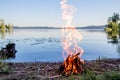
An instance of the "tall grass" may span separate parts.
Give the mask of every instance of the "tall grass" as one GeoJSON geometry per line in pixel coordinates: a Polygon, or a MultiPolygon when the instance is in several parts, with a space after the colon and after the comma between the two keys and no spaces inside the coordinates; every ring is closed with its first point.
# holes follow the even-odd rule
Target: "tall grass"
{"type": "MultiPolygon", "coordinates": [[[[3,55],[3,56],[0,55],[0,72],[7,73],[9,72],[9,67],[6,61],[7,57],[8,56],[3,55]]],[[[0,52],[1,55],[3,53],[0,52]]]]}
{"type": "Polygon", "coordinates": [[[90,75],[97,77],[96,78],[92,78],[89,76],[82,75],[80,79],[81,80],[120,80],[120,73],[113,71],[108,71],[110,72],[106,72],[101,74],[97,74],[96,76],[93,74],[90,75]]]}

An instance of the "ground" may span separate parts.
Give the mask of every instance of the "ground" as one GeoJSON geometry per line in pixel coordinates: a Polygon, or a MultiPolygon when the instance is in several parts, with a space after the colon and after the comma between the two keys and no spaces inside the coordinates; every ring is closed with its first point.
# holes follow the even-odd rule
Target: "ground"
{"type": "MultiPolygon", "coordinates": [[[[55,80],[53,79],[58,80],[67,80],[68,77],[64,76],[61,76],[63,75],[59,72],[59,68],[62,64],[62,62],[51,63],[49,62],[40,62],[24,63],[16,63],[11,62],[7,63],[7,64],[9,68],[9,72],[8,73],[4,73],[0,71],[0,80],[55,80]]],[[[97,74],[101,74],[108,71],[115,71],[119,73],[120,73],[120,59],[104,59],[106,60],[102,59],[104,60],[91,60],[89,61],[85,60],[85,66],[86,64],[88,68],[89,67],[93,73],[97,74]]],[[[76,78],[79,78],[81,74],[77,75],[75,75],[76,78]]],[[[78,80],[80,79],[76,79],[78,80]]]]}

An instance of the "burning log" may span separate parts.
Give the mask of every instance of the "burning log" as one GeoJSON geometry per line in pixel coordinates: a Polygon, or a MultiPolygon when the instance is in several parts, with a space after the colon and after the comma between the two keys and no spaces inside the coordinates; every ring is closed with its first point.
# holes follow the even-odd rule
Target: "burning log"
{"type": "Polygon", "coordinates": [[[67,76],[71,74],[78,74],[83,72],[84,71],[84,67],[83,64],[84,66],[84,61],[80,59],[78,55],[81,53],[78,53],[74,55],[69,55],[66,60],[65,60],[60,68],[60,72],[63,72],[61,73],[67,76]]]}

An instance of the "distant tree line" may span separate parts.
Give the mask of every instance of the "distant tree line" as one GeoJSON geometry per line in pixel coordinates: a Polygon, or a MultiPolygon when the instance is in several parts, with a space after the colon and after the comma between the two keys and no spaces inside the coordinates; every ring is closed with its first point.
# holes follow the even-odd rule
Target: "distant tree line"
{"type": "Polygon", "coordinates": [[[108,23],[105,29],[108,33],[109,32],[113,30],[120,30],[120,21],[119,23],[120,18],[118,13],[114,13],[113,16],[108,18],[108,23]]]}

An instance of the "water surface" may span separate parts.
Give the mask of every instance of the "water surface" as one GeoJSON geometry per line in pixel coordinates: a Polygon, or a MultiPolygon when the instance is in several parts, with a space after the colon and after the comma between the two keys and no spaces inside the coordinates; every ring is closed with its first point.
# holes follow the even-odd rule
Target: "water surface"
{"type": "MultiPolygon", "coordinates": [[[[15,29],[13,33],[8,33],[4,34],[4,38],[3,35],[1,40],[0,38],[0,43],[1,47],[5,47],[6,44],[10,42],[14,42],[16,45],[16,49],[18,52],[16,53],[16,57],[14,59],[10,59],[7,61],[16,62],[33,62],[37,61],[44,62],[56,62],[63,61],[62,52],[62,47],[60,43],[61,35],[61,30],[59,29],[15,29]]],[[[114,43],[110,40],[112,39],[108,39],[108,35],[102,30],[96,30],[78,29],[79,32],[83,35],[84,39],[80,42],[79,41],[79,46],[81,46],[84,50],[85,51],[82,57],[83,59],[90,60],[97,59],[99,57],[116,58],[120,58],[120,46],[119,39],[117,43],[114,43]]]]}

